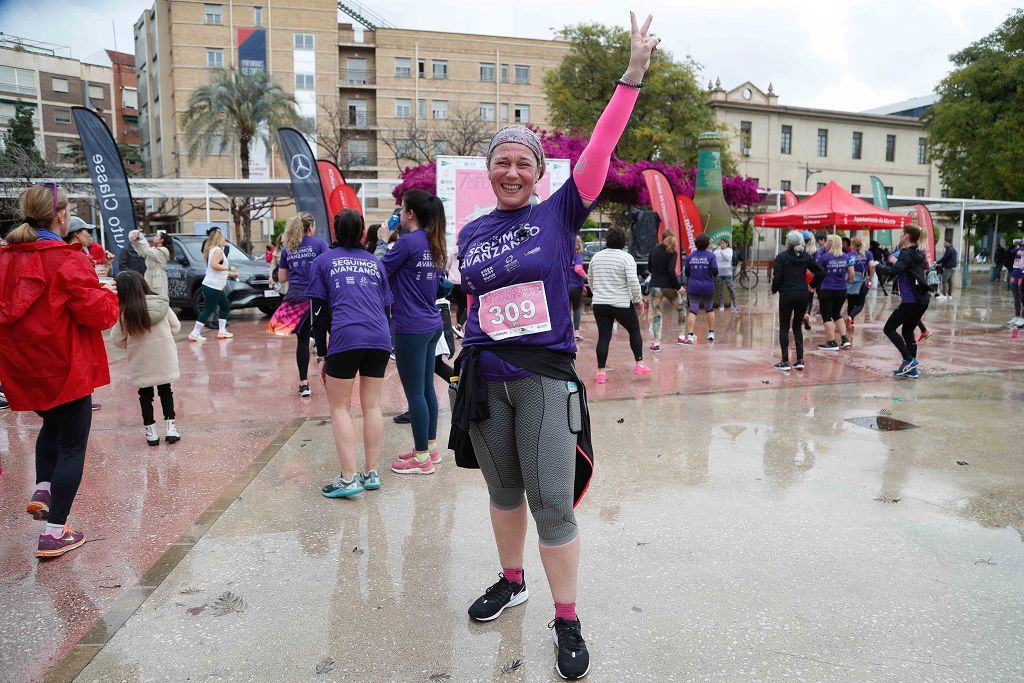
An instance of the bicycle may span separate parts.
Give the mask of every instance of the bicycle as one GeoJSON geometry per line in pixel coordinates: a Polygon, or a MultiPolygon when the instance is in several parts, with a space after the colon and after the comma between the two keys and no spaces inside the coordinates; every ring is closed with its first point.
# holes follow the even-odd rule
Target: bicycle
{"type": "Polygon", "coordinates": [[[757,287],[759,281],[759,277],[756,270],[747,268],[745,259],[740,262],[740,272],[736,279],[740,285],[740,286],[749,291],[757,287]]]}

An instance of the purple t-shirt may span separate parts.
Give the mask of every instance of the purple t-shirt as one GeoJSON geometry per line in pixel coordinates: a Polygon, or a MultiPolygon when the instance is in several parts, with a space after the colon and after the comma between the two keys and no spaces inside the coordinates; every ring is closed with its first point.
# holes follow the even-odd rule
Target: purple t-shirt
{"type": "Polygon", "coordinates": [[[904,271],[897,276],[899,288],[899,294],[901,299],[901,303],[914,304],[918,303],[918,299],[914,287],[914,281],[908,271],[904,271]]]}
{"type": "Polygon", "coordinates": [[[569,266],[569,288],[583,288],[585,283],[583,277],[577,274],[576,270],[576,266],[583,266],[583,255],[579,253],[574,253],[572,260],[569,266]]]}
{"type": "Polygon", "coordinates": [[[384,256],[382,262],[389,279],[394,298],[392,317],[394,332],[402,334],[423,334],[437,330],[443,325],[436,303],[441,273],[434,263],[427,234],[421,229],[403,235],[384,256]]]}
{"type": "MultiPolygon", "coordinates": [[[[544,202],[514,210],[496,209],[464,226],[458,237],[460,268],[464,291],[474,297],[469,313],[463,346],[485,347],[498,344],[514,344],[543,347],[574,354],[576,350],[568,295],[570,269],[565,265],[572,262],[577,234],[590,211],[583,203],[574,181],[572,177],[544,202]],[[551,329],[498,340],[493,339],[480,328],[480,298],[490,292],[512,285],[542,281],[551,329]]],[[[531,373],[506,363],[493,354],[485,352],[481,354],[481,367],[486,379],[508,380],[526,377],[531,373]]]]}
{"type": "Polygon", "coordinates": [[[311,266],[315,258],[330,249],[324,240],[314,236],[307,235],[303,237],[300,243],[295,249],[290,251],[282,249],[279,261],[279,268],[288,270],[288,289],[284,298],[290,301],[306,298],[306,289],[309,283],[311,266]]]}
{"type": "Polygon", "coordinates": [[[714,294],[714,282],[719,272],[716,258],[713,253],[707,250],[696,250],[687,256],[685,267],[685,272],[687,279],[686,289],[688,294],[707,296],[714,294]]]}
{"type": "Polygon", "coordinates": [[[331,355],[354,349],[371,349],[392,350],[391,337],[385,307],[392,304],[392,295],[387,276],[380,262],[365,250],[335,247],[316,258],[311,265],[306,293],[308,297],[326,300],[331,310],[331,326],[327,354],[331,355]]]}
{"type": "Polygon", "coordinates": [[[1010,251],[1011,259],[1011,277],[1015,278],[1021,278],[1024,271],[1024,247],[1016,247],[1010,251]]]}
{"type": "Polygon", "coordinates": [[[818,262],[825,270],[825,276],[819,289],[833,291],[841,290],[846,291],[848,287],[848,267],[855,264],[854,254],[846,253],[836,256],[826,251],[818,256],[818,262]]]}

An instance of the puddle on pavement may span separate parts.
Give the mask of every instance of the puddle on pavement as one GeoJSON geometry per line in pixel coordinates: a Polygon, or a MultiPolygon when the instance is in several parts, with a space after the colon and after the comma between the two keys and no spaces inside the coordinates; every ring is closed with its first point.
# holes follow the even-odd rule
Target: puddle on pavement
{"type": "Polygon", "coordinates": [[[846,418],[848,422],[877,431],[900,431],[910,429],[918,428],[918,426],[908,422],[891,417],[882,415],[877,416],[846,418]]]}

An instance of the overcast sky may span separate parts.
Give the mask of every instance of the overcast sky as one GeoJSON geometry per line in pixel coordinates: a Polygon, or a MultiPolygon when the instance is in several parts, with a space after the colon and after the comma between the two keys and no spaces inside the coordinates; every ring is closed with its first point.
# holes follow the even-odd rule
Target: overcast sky
{"type": "MultiPolygon", "coordinates": [[[[731,0],[723,2],[684,0],[646,0],[632,4],[615,0],[513,0],[499,4],[490,0],[361,0],[382,17],[397,27],[548,38],[561,26],[587,21],[627,26],[629,8],[654,15],[653,31],[664,38],[663,46],[679,57],[689,54],[703,66],[702,84],[719,77],[727,90],[749,80],[764,89],[772,82],[782,104],[859,111],[930,93],[950,68],[947,56],[994,30],[1022,0],[787,0],[731,0]]],[[[105,62],[104,49],[116,46],[123,51],[132,52],[132,26],[143,10],[152,6],[152,0],[0,0],[0,32],[71,46],[71,55],[84,61],[105,62]]]]}

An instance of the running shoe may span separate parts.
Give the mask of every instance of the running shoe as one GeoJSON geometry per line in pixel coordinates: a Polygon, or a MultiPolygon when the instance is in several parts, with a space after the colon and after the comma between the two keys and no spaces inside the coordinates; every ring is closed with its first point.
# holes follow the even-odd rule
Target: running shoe
{"type": "Polygon", "coordinates": [[[919,364],[916,358],[909,361],[904,361],[896,372],[896,376],[906,376],[912,371],[918,368],[919,364]]]}
{"type": "Polygon", "coordinates": [[[379,490],[381,487],[381,482],[380,477],[376,470],[370,470],[369,472],[359,474],[360,482],[365,490],[379,490]]]}
{"type": "Polygon", "coordinates": [[[852,347],[852,342],[848,339],[844,339],[841,344],[841,349],[848,349],[852,347]]]}
{"type": "Polygon", "coordinates": [[[929,338],[933,334],[930,330],[926,330],[922,331],[919,336],[917,340],[918,343],[922,342],[929,338]]]}
{"type": "Polygon", "coordinates": [[[406,459],[399,458],[394,461],[391,466],[392,471],[399,474],[419,474],[426,475],[433,474],[435,470],[433,461],[429,458],[421,462],[414,457],[406,459]]]}
{"type": "Polygon", "coordinates": [[[0,392],[0,410],[5,410],[9,409],[9,403],[4,393],[0,392]]]}
{"type": "Polygon", "coordinates": [[[792,367],[788,362],[783,361],[774,365],[775,369],[780,371],[787,372],[791,371],[792,367]]]}
{"type": "Polygon", "coordinates": [[[805,366],[804,367],[804,363],[803,359],[798,359],[795,363],[793,367],[798,371],[803,371],[805,366]]]}
{"type": "Polygon", "coordinates": [[[46,520],[51,502],[51,495],[50,491],[36,489],[26,507],[26,512],[32,516],[35,520],[46,520]]]}
{"type": "Polygon", "coordinates": [[[339,474],[332,482],[322,487],[322,496],[329,498],[345,498],[353,496],[364,491],[364,487],[361,483],[359,475],[354,476],[353,481],[346,480],[339,474]]]}
{"type": "Polygon", "coordinates": [[[206,338],[200,334],[195,334],[190,332],[187,337],[190,341],[197,342],[205,342],[206,338]]]}
{"type": "Polygon", "coordinates": [[[102,409],[102,404],[97,402],[93,402],[91,408],[94,412],[102,409]]]}
{"type": "Polygon", "coordinates": [[[458,324],[454,324],[452,329],[454,334],[457,338],[464,338],[464,327],[458,324]]]}
{"type": "Polygon", "coordinates": [[[839,344],[835,341],[831,341],[818,345],[818,350],[829,351],[838,351],[840,348],[839,344]]]}
{"type": "MultiPolygon", "coordinates": [[[[429,451],[430,455],[430,461],[434,464],[439,464],[442,460],[443,457],[439,449],[436,448],[429,451]]],[[[415,455],[415,450],[398,455],[398,458],[402,460],[407,460],[412,459],[415,455]]]]}
{"type": "Polygon", "coordinates": [[[708,342],[714,342],[715,340],[715,333],[712,331],[710,331],[707,338],[708,342]]]}
{"type": "Polygon", "coordinates": [[[910,379],[918,379],[920,376],[918,367],[914,367],[908,371],[905,376],[910,379]]]}
{"type": "Polygon", "coordinates": [[[582,340],[583,338],[582,334],[577,330],[578,331],[574,331],[574,339],[577,340],[582,340]]]}
{"type": "Polygon", "coordinates": [[[652,342],[650,346],[650,350],[655,352],[659,352],[661,351],[661,347],[659,342],[652,342]]]}
{"type": "Polygon", "coordinates": [[[695,345],[695,340],[693,336],[680,336],[677,340],[677,345],[682,345],[691,346],[695,345]]]}
{"type": "Polygon", "coordinates": [[[73,531],[69,525],[65,524],[60,537],[56,537],[46,534],[40,535],[35,556],[39,558],[55,558],[79,547],[85,543],[84,533],[73,531]]]}
{"type": "Polygon", "coordinates": [[[598,384],[605,384],[607,381],[607,373],[602,371],[598,371],[595,376],[595,382],[598,384]]]}
{"type": "Polygon", "coordinates": [[[651,368],[647,366],[642,363],[637,363],[634,367],[632,373],[641,376],[646,376],[651,374],[652,372],[651,368]]]}
{"type": "Polygon", "coordinates": [[[217,336],[218,339],[229,339],[234,337],[233,333],[225,331],[218,331],[217,336]]]}
{"type": "Polygon", "coordinates": [[[311,394],[311,390],[309,384],[304,383],[299,386],[298,392],[301,397],[309,397],[311,394]]]}
{"type": "Polygon", "coordinates": [[[484,594],[475,601],[468,609],[469,616],[476,621],[491,621],[497,618],[506,607],[519,605],[527,601],[529,596],[525,580],[525,572],[522,582],[517,584],[510,581],[501,573],[498,581],[487,589],[484,594]]]}
{"type": "Polygon", "coordinates": [[[811,329],[810,318],[808,314],[803,315],[803,325],[805,330],[810,331],[811,329]]]}
{"type": "Polygon", "coordinates": [[[393,417],[393,422],[397,424],[411,424],[411,416],[408,410],[402,414],[393,417]]]}
{"type": "Polygon", "coordinates": [[[552,630],[554,643],[558,651],[556,661],[556,669],[561,678],[571,680],[583,678],[589,672],[590,662],[589,653],[581,633],[581,626],[578,619],[572,621],[556,618],[548,625],[552,630]]]}
{"type": "Polygon", "coordinates": [[[723,305],[724,306],[719,306],[718,311],[720,312],[724,312],[725,310],[725,306],[723,305]]]}

